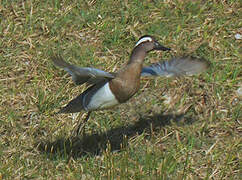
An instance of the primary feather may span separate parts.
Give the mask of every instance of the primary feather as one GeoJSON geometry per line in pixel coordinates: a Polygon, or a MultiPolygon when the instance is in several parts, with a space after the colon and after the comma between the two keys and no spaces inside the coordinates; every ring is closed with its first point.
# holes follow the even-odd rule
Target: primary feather
{"type": "Polygon", "coordinates": [[[167,77],[178,76],[189,76],[202,73],[203,72],[208,68],[209,64],[206,60],[202,59],[195,58],[191,57],[180,57],[178,58],[174,58],[168,61],[164,61],[153,64],[147,67],[144,67],[142,70],[141,76],[163,76],[167,77]]]}
{"type": "Polygon", "coordinates": [[[64,69],[66,71],[72,76],[72,80],[78,85],[81,85],[85,83],[91,84],[95,84],[102,81],[106,79],[113,79],[114,77],[114,75],[110,73],[94,68],[86,67],[80,67],[72,65],[64,61],[62,57],[60,56],[56,56],[52,58],[52,59],[55,65],[59,67],[64,69]]]}

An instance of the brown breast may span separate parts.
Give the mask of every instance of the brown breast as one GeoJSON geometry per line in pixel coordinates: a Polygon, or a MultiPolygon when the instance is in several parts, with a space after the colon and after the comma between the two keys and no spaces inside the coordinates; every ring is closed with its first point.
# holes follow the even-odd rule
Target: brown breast
{"type": "Polygon", "coordinates": [[[116,77],[109,82],[110,84],[110,88],[113,93],[119,102],[122,103],[126,102],[129,99],[139,90],[140,84],[140,75],[142,67],[142,64],[140,63],[134,63],[127,65],[127,66],[119,71],[116,77]]]}

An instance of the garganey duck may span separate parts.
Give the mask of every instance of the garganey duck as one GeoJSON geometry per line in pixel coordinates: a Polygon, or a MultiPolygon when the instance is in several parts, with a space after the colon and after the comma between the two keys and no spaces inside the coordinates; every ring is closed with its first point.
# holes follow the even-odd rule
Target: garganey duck
{"type": "MultiPolygon", "coordinates": [[[[61,109],[58,113],[75,113],[83,110],[88,112],[87,116],[82,124],[83,128],[89,117],[92,111],[110,108],[121,103],[128,101],[140,88],[140,76],[178,76],[199,74],[208,68],[208,63],[201,59],[185,57],[179,58],[174,58],[169,61],[165,61],[153,64],[147,67],[143,67],[144,60],[148,52],[155,50],[169,51],[171,49],[161,45],[153,36],[144,35],[137,42],[126,65],[116,73],[110,73],[95,68],[85,67],[79,67],[70,64],[64,61],[61,56],[56,56],[52,58],[55,65],[67,71],[71,76],[76,85],[81,85],[85,83],[92,85],[78,96],[69,102],[66,106],[61,109]]],[[[81,123],[77,129],[77,134],[81,127],[81,123]]]]}

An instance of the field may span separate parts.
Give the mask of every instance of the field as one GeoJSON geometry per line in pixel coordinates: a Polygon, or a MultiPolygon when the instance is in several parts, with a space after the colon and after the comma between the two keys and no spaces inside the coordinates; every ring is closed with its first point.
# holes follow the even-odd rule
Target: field
{"type": "Polygon", "coordinates": [[[53,0],[49,1],[33,0],[15,0],[11,1],[4,0],[0,2],[0,157],[0,179],[129,179],[219,179],[230,180],[242,179],[242,156],[241,137],[242,125],[242,98],[238,91],[242,86],[242,52],[241,39],[236,39],[235,34],[242,34],[242,2],[235,0],[225,1],[159,0],[135,1],[121,0],[114,1],[80,0],[69,1],[53,0]],[[54,66],[51,60],[52,54],[61,54],[66,61],[84,67],[93,67],[112,72],[116,71],[128,61],[131,51],[139,37],[146,34],[154,35],[162,45],[172,48],[172,52],[151,52],[145,60],[145,65],[176,56],[190,55],[207,59],[211,65],[208,71],[197,76],[178,78],[142,78],[140,91],[128,102],[109,110],[93,112],[85,128],[86,134],[70,138],[77,121],[86,113],[55,115],[57,111],[86,88],[85,86],[75,86],[68,74],[54,66]]]}

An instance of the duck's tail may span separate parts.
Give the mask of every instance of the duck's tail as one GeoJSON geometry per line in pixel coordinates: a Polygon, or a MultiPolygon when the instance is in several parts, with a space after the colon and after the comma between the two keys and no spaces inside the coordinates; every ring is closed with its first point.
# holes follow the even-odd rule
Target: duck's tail
{"type": "Polygon", "coordinates": [[[83,103],[83,94],[80,94],[80,95],[70,101],[65,107],[61,108],[59,112],[57,112],[58,114],[63,113],[74,113],[79,112],[83,110],[84,110],[83,103]]]}

